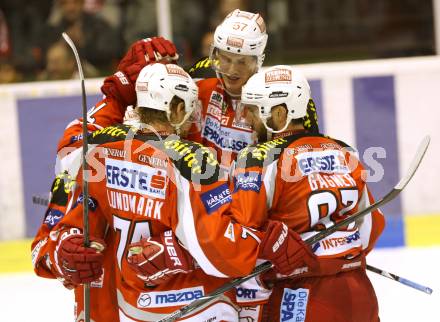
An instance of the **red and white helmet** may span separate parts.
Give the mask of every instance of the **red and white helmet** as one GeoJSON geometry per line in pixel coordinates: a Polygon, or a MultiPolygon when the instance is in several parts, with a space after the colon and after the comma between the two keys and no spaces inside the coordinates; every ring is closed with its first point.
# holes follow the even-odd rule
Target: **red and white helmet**
{"type": "Polygon", "coordinates": [[[307,113],[307,105],[311,96],[311,90],[308,82],[301,72],[294,68],[284,65],[277,65],[259,72],[253,75],[242,88],[241,105],[250,105],[257,106],[261,120],[262,120],[267,130],[276,133],[284,131],[292,119],[299,119],[305,117],[307,113]],[[287,118],[285,126],[280,130],[274,130],[267,125],[267,121],[271,116],[271,108],[275,106],[285,104],[287,111],[287,118]]]}
{"type": "Polygon", "coordinates": [[[173,64],[165,64],[157,63],[146,66],[142,69],[136,81],[137,106],[150,108],[166,112],[169,121],[171,112],[170,107],[171,100],[176,96],[183,100],[185,104],[185,108],[186,116],[182,122],[178,124],[172,124],[177,127],[183,124],[190,115],[196,108],[198,104],[198,87],[192,79],[180,66],[173,64]]]}
{"type": "Polygon", "coordinates": [[[214,34],[213,49],[217,48],[229,52],[237,54],[255,56],[257,57],[257,65],[259,69],[262,66],[264,58],[264,52],[267,42],[268,37],[264,20],[261,15],[236,9],[228,15],[216,29],[214,34]]]}

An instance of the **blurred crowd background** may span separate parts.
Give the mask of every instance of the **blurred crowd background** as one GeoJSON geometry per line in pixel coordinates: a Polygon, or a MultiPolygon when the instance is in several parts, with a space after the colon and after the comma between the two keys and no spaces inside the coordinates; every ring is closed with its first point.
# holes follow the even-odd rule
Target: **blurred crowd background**
{"type": "MultiPolygon", "coordinates": [[[[269,38],[265,66],[280,63],[288,64],[428,55],[435,54],[433,7],[432,0],[251,0],[170,0],[173,39],[181,56],[180,64],[187,66],[209,53],[213,30],[229,12],[236,8],[262,14],[268,26],[269,38]]],[[[83,63],[86,77],[104,76],[114,72],[118,61],[123,55],[131,43],[139,39],[157,35],[156,0],[0,0],[0,84],[27,81],[68,79],[77,77],[74,56],[61,38],[61,32],[66,31],[78,46],[83,63]]]]}

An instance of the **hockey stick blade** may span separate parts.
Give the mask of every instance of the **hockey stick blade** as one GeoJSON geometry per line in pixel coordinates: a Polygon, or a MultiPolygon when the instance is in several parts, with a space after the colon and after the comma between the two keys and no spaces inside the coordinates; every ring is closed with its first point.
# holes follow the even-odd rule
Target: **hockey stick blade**
{"type": "Polygon", "coordinates": [[[425,286],[409,280],[394,274],[372,266],[370,265],[366,265],[367,269],[382,276],[398,282],[415,289],[430,295],[434,292],[433,291],[430,287],[425,286]]]}
{"type": "MultiPolygon", "coordinates": [[[[312,245],[330,235],[338,229],[351,223],[352,222],[357,220],[393,200],[403,190],[414,175],[418,168],[426,152],[430,142],[430,137],[426,136],[421,142],[408,170],[405,175],[394,188],[379,201],[360,211],[352,215],[332,226],[312,236],[304,241],[309,245],[312,245]]],[[[256,276],[269,270],[273,266],[270,262],[266,262],[259,265],[248,275],[244,277],[234,279],[219,288],[208,294],[179,309],[157,322],[171,322],[193,311],[203,305],[211,301],[225,292],[256,276]]]]}
{"type": "Polygon", "coordinates": [[[71,48],[74,54],[77,64],[80,80],[82,81],[84,80],[84,76],[82,67],[76,47],[72,40],[67,34],[68,33],[63,32],[62,35],[62,36],[67,43],[71,48]]]}
{"type": "MultiPolygon", "coordinates": [[[[89,210],[88,178],[88,166],[86,158],[88,151],[88,144],[87,137],[88,133],[87,126],[87,107],[85,86],[83,70],[82,67],[78,52],[74,43],[68,35],[63,31],[62,36],[71,48],[74,54],[76,61],[81,83],[82,101],[82,113],[83,119],[82,124],[83,140],[82,149],[83,147],[82,156],[83,184],[83,200],[86,200],[83,203],[83,220],[84,226],[83,230],[84,242],[84,246],[87,247],[90,245],[89,238],[89,227],[88,214],[89,210]]],[[[85,322],[90,322],[90,283],[86,283],[84,286],[84,302],[85,322]]]]}

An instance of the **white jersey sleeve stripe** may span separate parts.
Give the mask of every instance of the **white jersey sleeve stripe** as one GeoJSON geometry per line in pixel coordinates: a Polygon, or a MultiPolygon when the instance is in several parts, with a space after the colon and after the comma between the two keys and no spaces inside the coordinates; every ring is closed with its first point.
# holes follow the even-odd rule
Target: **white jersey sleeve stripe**
{"type": "Polygon", "coordinates": [[[180,175],[180,171],[175,167],[174,167],[176,175],[175,182],[177,189],[177,201],[178,223],[176,230],[176,235],[185,246],[206,274],[224,278],[228,276],[220,272],[209,260],[206,256],[201,247],[198,240],[197,230],[195,228],[194,218],[192,210],[190,198],[189,197],[190,185],[189,181],[180,175]]]}
{"type": "Polygon", "coordinates": [[[265,169],[263,180],[266,192],[267,206],[268,210],[272,207],[274,194],[275,186],[275,180],[277,173],[277,160],[269,164],[265,169]]]}
{"type": "MultiPolygon", "coordinates": [[[[362,243],[362,248],[365,249],[369,246],[370,239],[372,228],[372,217],[371,213],[368,213],[368,214],[364,216],[359,230],[362,243]]],[[[363,190],[359,203],[358,211],[362,210],[370,206],[370,204],[369,197],[368,192],[366,184],[363,190]]]]}

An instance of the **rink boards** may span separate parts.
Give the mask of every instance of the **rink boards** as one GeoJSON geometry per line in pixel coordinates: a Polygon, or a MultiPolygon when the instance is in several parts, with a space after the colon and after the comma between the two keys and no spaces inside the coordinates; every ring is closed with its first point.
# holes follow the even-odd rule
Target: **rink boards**
{"type": "MultiPolygon", "coordinates": [[[[440,200],[437,185],[440,179],[439,163],[440,155],[440,131],[437,124],[440,120],[440,111],[437,106],[440,99],[440,59],[435,57],[356,62],[316,64],[299,66],[310,80],[313,95],[318,109],[321,129],[327,134],[340,139],[358,148],[362,160],[369,165],[370,179],[369,185],[374,195],[378,198],[382,196],[394,186],[405,172],[420,140],[427,134],[431,135],[432,141],[428,154],[413,180],[400,197],[382,209],[387,217],[387,228],[380,241],[380,246],[425,245],[440,244],[440,200]]],[[[66,125],[81,114],[80,81],[61,81],[63,82],[37,83],[0,86],[0,94],[3,112],[0,121],[1,162],[3,171],[0,181],[1,192],[0,197],[0,241],[33,237],[46,209],[32,202],[32,196],[47,196],[54,173],[56,145],[66,125]]],[[[86,81],[89,107],[100,99],[99,90],[100,79],[86,81]]]]}

